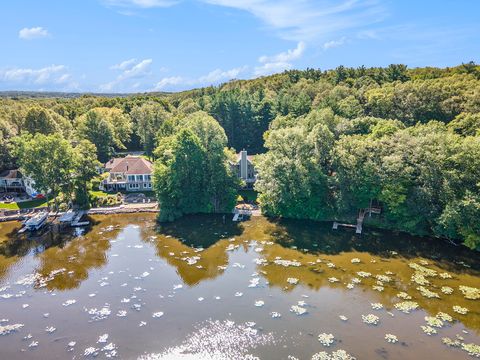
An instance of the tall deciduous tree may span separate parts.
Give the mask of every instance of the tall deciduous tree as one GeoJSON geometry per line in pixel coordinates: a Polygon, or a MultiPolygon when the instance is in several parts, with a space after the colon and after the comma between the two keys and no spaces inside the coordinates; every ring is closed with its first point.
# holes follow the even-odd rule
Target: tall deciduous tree
{"type": "Polygon", "coordinates": [[[159,161],[155,162],[154,177],[154,186],[160,205],[160,213],[159,217],[160,221],[171,221],[186,214],[208,212],[208,205],[206,193],[204,188],[205,182],[205,175],[204,171],[206,159],[206,155],[205,150],[197,136],[191,130],[183,129],[178,134],[173,140],[171,144],[171,149],[172,157],[167,162],[163,163],[159,161]]]}
{"type": "Polygon", "coordinates": [[[33,136],[27,134],[15,139],[15,143],[14,151],[21,169],[24,173],[35,181],[35,187],[42,192],[46,194],[51,194],[55,199],[60,192],[70,193],[73,187],[75,164],[75,157],[73,149],[69,142],[57,134],[46,135],[42,134],[37,134],[33,136]]]}
{"type": "Polygon", "coordinates": [[[121,110],[114,108],[94,108],[78,118],[76,131],[79,138],[88,140],[94,144],[97,148],[99,160],[105,162],[114,154],[115,148],[120,149],[125,149],[128,142],[129,142],[132,131],[132,125],[129,117],[123,114],[121,110]]]}
{"type": "Polygon", "coordinates": [[[76,201],[79,205],[86,206],[88,203],[88,190],[87,183],[91,180],[98,174],[97,169],[101,164],[97,159],[97,151],[95,145],[87,140],[83,140],[74,148],[75,184],[75,197],[76,201]]]}
{"type": "MultiPolygon", "coordinates": [[[[304,128],[295,127],[286,129],[281,129],[270,132],[266,141],[266,146],[269,150],[265,155],[261,156],[257,165],[259,176],[255,187],[260,193],[259,200],[262,206],[262,211],[269,215],[320,220],[326,220],[331,216],[332,208],[331,194],[329,190],[327,174],[322,166],[326,163],[324,145],[328,147],[332,134],[323,138],[326,143],[322,145],[322,138],[316,139],[309,137],[304,128]]],[[[328,133],[326,126],[324,130],[328,133]]]]}
{"type": "Polygon", "coordinates": [[[58,128],[56,123],[51,115],[47,109],[37,106],[32,106],[28,111],[26,115],[24,123],[23,130],[29,133],[34,134],[38,133],[45,134],[50,134],[55,132],[58,128]]]}
{"type": "Polygon", "coordinates": [[[158,158],[155,164],[154,177],[154,185],[160,205],[160,221],[172,220],[185,214],[198,213],[209,213],[230,211],[234,207],[237,182],[228,165],[225,146],[227,142],[224,131],[214,119],[204,112],[197,112],[184,119],[178,128],[176,135],[162,139],[156,151],[158,158]]]}
{"type": "Polygon", "coordinates": [[[156,146],[156,134],[160,127],[161,127],[165,120],[169,118],[172,115],[166,111],[162,105],[150,102],[133,108],[130,115],[135,125],[135,131],[138,136],[147,156],[151,157],[156,146]]]}

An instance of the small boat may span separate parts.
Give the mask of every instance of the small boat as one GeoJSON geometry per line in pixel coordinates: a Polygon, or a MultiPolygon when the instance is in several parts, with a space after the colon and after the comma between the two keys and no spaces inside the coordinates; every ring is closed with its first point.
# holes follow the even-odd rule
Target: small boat
{"type": "Polygon", "coordinates": [[[35,231],[40,229],[45,225],[48,218],[48,212],[42,212],[33,216],[25,222],[25,228],[30,231],[35,231]]]}
{"type": "Polygon", "coordinates": [[[59,218],[59,222],[62,223],[71,223],[74,219],[76,215],[76,213],[71,209],[66,212],[59,218]]]}

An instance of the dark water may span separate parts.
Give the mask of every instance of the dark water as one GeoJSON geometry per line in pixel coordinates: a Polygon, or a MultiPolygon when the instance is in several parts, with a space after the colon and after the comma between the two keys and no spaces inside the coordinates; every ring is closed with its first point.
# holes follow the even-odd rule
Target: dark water
{"type": "Polygon", "coordinates": [[[145,214],[94,217],[95,225],[83,235],[48,233],[37,237],[17,236],[18,223],[0,224],[0,330],[0,359],[65,359],[118,357],[124,359],[341,359],[350,356],[360,359],[467,359],[479,349],[474,346],[480,343],[480,262],[476,253],[438,241],[431,241],[398,234],[368,231],[359,238],[346,230],[332,231],[329,224],[289,221],[273,222],[259,216],[241,224],[223,223],[221,217],[200,216],[187,218],[166,226],[158,226],[153,215],[145,214]],[[406,300],[419,308],[407,314],[398,309],[406,300]],[[320,334],[333,334],[334,340],[329,347],[318,340],[320,334]],[[389,344],[385,334],[393,334],[399,342],[389,344]],[[378,325],[366,324],[362,317],[376,321],[378,325]]]}

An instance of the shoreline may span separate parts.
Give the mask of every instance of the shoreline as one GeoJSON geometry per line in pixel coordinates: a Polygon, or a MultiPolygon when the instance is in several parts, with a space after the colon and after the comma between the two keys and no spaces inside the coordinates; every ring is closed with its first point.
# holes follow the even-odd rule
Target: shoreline
{"type": "MultiPolygon", "coordinates": [[[[116,207],[104,208],[92,208],[85,211],[85,215],[98,215],[119,214],[138,213],[142,212],[147,213],[159,213],[158,203],[156,202],[151,203],[131,204],[124,204],[116,207]]],[[[26,219],[26,218],[33,213],[24,214],[21,213],[8,216],[0,216],[0,223],[4,222],[15,221],[22,221],[26,219]]],[[[64,212],[49,212],[49,218],[55,218],[60,216],[64,214],[64,212]]]]}

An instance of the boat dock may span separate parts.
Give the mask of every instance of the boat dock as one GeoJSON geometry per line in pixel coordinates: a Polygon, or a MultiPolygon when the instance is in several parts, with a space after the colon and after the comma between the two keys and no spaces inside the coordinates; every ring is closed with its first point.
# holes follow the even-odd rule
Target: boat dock
{"type": "Polygon", "coordinates": [[[357,223],[355,224],[341,223],[335,221],[333,224],[332,228],[333,230],[337,230],[339,226],[351,228],[355,228],[356,235],[357,234],[361,234],[363,230],[363,223],[364,219],[367,214],[371,217],[372,214],[379,214],[381,213],[381,209],[380,207],[376,207],[370,206],[369,208],[361,209],[360,210],[357,219],[357,223]]]}
{"type": "Polygon", "coordinates": [[[63,214],[59,219],[60,224],[68,224],[73,227],[76,227],[85,226],[89,225],[89,221],[81,221],[82,218],[86,213],[87,212],[82,210],[78,211],[69,210],[63,214]]]}
{"type": "Polygon", "coordinates": [[[355,228],[356,235],[357,234],[361,234],[362,232],[362,223],[357,222],[356,226],[355,224],[342,223],[334,222],[332,228],[333,230],[337,230],[340,225],[342,227],[355,228]]]}
{"type": "Polygon", "coordinates": [[[234,211],[234,215],[232,221],[235,222],[241,221],[245,219],[246,218],[250,218],[248,217],[252,216],[252,211],[251,209],[247,209],[235,208],[234,211]]]}

